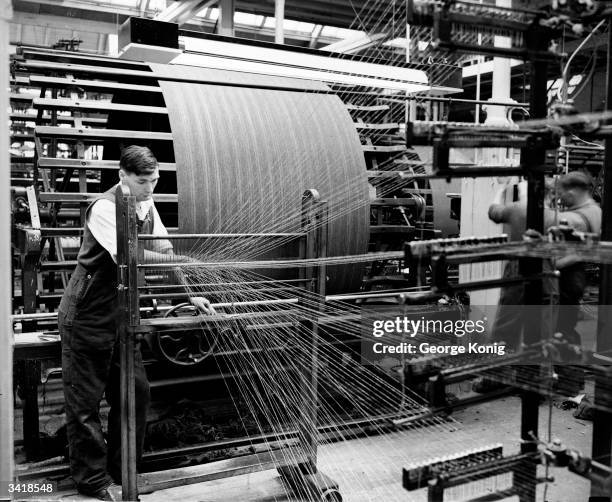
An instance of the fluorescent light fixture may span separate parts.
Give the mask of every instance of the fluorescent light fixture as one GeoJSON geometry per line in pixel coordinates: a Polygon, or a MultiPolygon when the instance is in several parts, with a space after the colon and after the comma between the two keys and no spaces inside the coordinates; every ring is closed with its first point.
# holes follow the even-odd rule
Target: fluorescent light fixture
{"type": "Polygon", "coordinates": [[[181,49],[177,49],[133,43],[130,43],[124,47],[118,56],[120,59],[124,59],[136,61],[145,61],[155,63],[167,64],[182,53],[181,49]]]}
{"type": "Polygon", "coordinates": [[[322,70],[314,70],[291,67],[269,63],[263,63],[202,55],[184,54],[177,57],[171,64],[176,64],[243,72],[302,79],[356,86],[363,86],[409,92],[417,92],[431,89],[429,85],[387,80],[372,77],[368,77],[338,73],[322,70]]]}
{"type": "Polygon", "coordinates": [[[185,49],[199,54],[183,54],[174,59],[171,63],[187,65],[306,79],[334,83],[391,89],[408,92],[415,92],[429,90],[427,75],[423,71],[410,68],[389,66],[365,62],[286,50],[248,45],[208,39],[197,39],[184,37],[185,49]]]}

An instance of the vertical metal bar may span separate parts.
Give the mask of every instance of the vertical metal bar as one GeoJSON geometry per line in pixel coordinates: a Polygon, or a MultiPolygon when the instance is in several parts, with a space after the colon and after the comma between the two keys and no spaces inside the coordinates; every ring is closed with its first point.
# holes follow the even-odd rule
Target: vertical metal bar
{"type": "MultiPolygon", "coordinates": [[[[12,268],[8,265],[0,267],[0,282],[5,290],[0,296],[0,319],[4,326],[0,330],[0,480],[12,481],[14,476],[13,401],[13,328],[10,321],[11,301],[12,268]]],[[[10,166],[8,121],[9,97],[8,89],[9,85],[9,21],[12,16],[12,5],[10,0],[1,0],[0,5],[0,182],[4,195],[0,211],[0,235],[11,236],[10,217],[10,166]]],[[[10,239],[5,238],[0,254],[0,263],[10,264],[12,253],[10,239]]],[[[0,499],[9,499],[8,485],[0,482],[0,499]]]]}
{"type": "Polygon", "coordinates": [[[234,20],[235,4],[235,0],[220,0],[219,5],[218,33],[225,36],[234,36],[234,20]]]}
{"type": "MultiPolygon", "coordinates": [[[[313,407],[311,382],[312,374],[312,358],[310,361],[310,368],[304,366],[301,376],[301,392],[303,400],[301,404],[302,408],[300,415],[303,419],[297,425],[298,434],[306,463],[306,467],[309,473],[316,473],[316,452],[313,456],[312,445],[314,439],[315,441],[316,426],[312,421],[312,405],[313,407]]],[[[310,259],[314,258],[316,254],[316,236],[313,230],[314,224],[314,218],[312,206],[313,201],[305,195],[303,202],[303,215],[305,219],[306,241],[306,249],[305,258],[310,259]]],[[[306,340],[310,336],[311,344],[314,339],[313,331],[314,323],[309,319],[303,319],[301,322],[301,334],[306,340]]],[[[305,286],[309,292],[314,292],[314,267],[307,267],[305,271],[306,278],[311,279],[305,286]]],[[[311,354],[305,354],[305,358],[312,357],[311,354]]]]}
{"type": "Polygon", "coordinates": [[[285,4],[285,0],[275,0],[275,43],[280,44],[284,44],[284,24],[285,4]]]}
{"type": "Polygon", "coordinates": [[[120,315],[117,327],[120,346],[120,377],[121,423],[122,494],[123,500],[138,500],[136,465],[135,398],[134,357],[135,352],[134,341],[134,322],[138,323],[138,307],[133,298],[137,293],[137,219],[135,207],[136,197],[128,195],[127,189],[120,184],[116,194],[117,261],[118,271],[118,300],[120,315]]]}
{"type": "MultiPolygon", "coordinates": [[[[528,186],[527,214],[526,227],[543,232],[544,175],[535,169],[545,164],[546,150],[540,146],[534,148],[524,148],[521,152],[521,164],[526,166],[528,186]]],[[[521,437],[523,441],[521,453],[536,451],[537,447],[530,434],[538,434],[539,410],[539,394],[528,390],[521,393],[521,437]]],[[[530,69],[530,111],[532,119],[545,118],[547,114],[547,74],[548,64],[544,61],[531,60],[530,69]]],[[[524,477],[519,496],[520,502],[532,502],[536,500],[537,473],[535,464],[526,461],[522,467],[524,471],[524,477]]],[[[542,281],[539,279],[525,284],[525,305],[541,305],[543,301],[542,281]]],[[[525,315],[523,328],[524,342],[530,344],[539,341],[541,337],[541,326],[532,322],[525,315]]],[[[523,259],[519,263],[520,271],[523,276],[531,276],[540,275],[542,268],[541,260],[523,259]]],[[[519,379],[532,379],[537,376],[533,374],[536,367],[522,366],[517,368],[519,379]]],[[[540,37],[533,36],[532,39],[546,48],[548,43],[545,34],[540,37]]],[[[535,50],[540,47],[531,47],[535,50]]]]}
{"type": "MultiPolygon", "coordinates": [[[[318,379],[317,363],[318,359],[318,322],[314,319],[304,319],[301,323],[303,336],[310,339],[309,353],[305,356],[309,358],[308,367],[304,368],[301,378],[301,386],[303,398],[301,415],[303,419],[297,424],[298,434],[304,454],[309,474],[317,472],[317,411],[318,379]]],[[[306,259],[318,258],[322,253],[324,257],[327,237],[327,230],[322,219],[323,214],[319,212],[322,208],[317,190],[307,190],[304,194],[302,204],[303,228],[306,232],[306,259]]],[[[308,278],[312,279],[309,289],[319,295],[323,302],[325,291],[326,274],[325,267],[318,269],[316,277],[314,267],[308,267],[306,273],[308,278]]]]}
{"type": "MultiPolygon", "coordinates": [[[[610,336],[612,328],[612,265],[600,265],[599,302],[600,306],[598,314],[597,335],[597,351],[607,351],[612,349],[612,340],[610,336]]],[[[612,414],[595,408],[594,412],[593,427],[592,458],[605,465],[611,465],[612,433],[612,414]]],[[[602,220],[601,239],[607,241],[612,240],[612,138],[608,137],[605,141],[605,153],[603,169],[604,173],[603,185],[602,220]]],[[[607,68],[606,77],[606,110],[612,110],[612,17],[609,17],[608,24],[607,68]]],[[[594,400],[596,404],[610,405],[610,395],[607,382],[603,382],[598,378],[595,383],[594,400]]],[[[607,496],[609,501],[612,494],[608,493],[603,494],[592,484],[591,497],[607,496]]]]}
{"type": "MultiPolygon", "coordinates": [[[[312,332],[310,372],[310,415],[308,423],[312,425],[308,446],[311,453],[310,463],[316,470],[317,460],[318,445],[317,441],[318,403],[318,372],[319,350],[319,331],[318,319],[313,319],[311,328],[312,332]]],[[[326,257],[328,233],[328,209],[326,201],[320,201],[315,204],[314,210],[315,212],[315,258],[322,258],[326,257]]],[[[325,264],[321,263],[317,267],[317,277],[315,289],[317,306],[315,315],[322,315],[326,292],[327,268],[325,264]]]]}
{"type": "MultiPolygon", "coordinates": [[[[87,171],[83,169],[78,171],[78,175],[79,193],[87,193],[88,188],[87,185],[87,171]]],[[[85,227],[86,223],[86,212],[87,206],[81,203],[80,208],[80,218],[81,226],[85,227]]],[[[83,142],[79,141],[77,144],[77,159],[84,159],[85,155],[85,148],[83,142]]],[[[75,122],[78,120],[80,123],[80,119],[75,118],[75,122]]]]}
{"type": "Polygon", "coordinates": [[[121,432],[121,459],[122,497],[125,501],[128,482],[128,470],[127,465],[128,453],[127,430],[127,417],[125,405],[127,388],[124,369],[125,359],[125,342],[127,327],[128,308],[127,303],[127,261],[126,238],[127,200],[120,191],[122,187],[120,185],[116,193],[116,220],[117,242],[117,264],[118,304],[119,314],[117,324],[117,329],[120,347],[120,378],[121,432]]]}
{"type": "Polygon", "coordinates": [[[126,343],[126,359],[125,364],[127,391],[128,458],[128,471],[127,500],[138,500],[137,472],[136,467],[137,459],[136,436],[135,369],[135,356],[136,346],[135,339],[136,333],[135,328],[139,325],[140,317],[138,299],[138,271],[137,267],[138,261],[138,231],[136,207],[136,197],[130,197],[130,203],[128,207],[128,273],[129,280],[128,299],[129,323],[125,339],[126,343]]]}

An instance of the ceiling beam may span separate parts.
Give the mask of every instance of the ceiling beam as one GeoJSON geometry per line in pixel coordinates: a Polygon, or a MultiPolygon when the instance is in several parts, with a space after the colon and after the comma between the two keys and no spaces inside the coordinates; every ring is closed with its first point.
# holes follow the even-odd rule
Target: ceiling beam
{"type": "Polygon", "coordinates": [[[284,28],[285,4],[285,0],[275,0],[275,43],[280,44],[284,44],[284,28]]]}
{"type": "MultiPolygon", "coordinates": [[[[386,2],[379,2],[372,6],[364,7],[365,2],[349,1],[310,0],[306,2],[302,0],[285,0],[285,17],[289,19],[344,28],[352,28],[362,30],[369,30],[382,25],[391,19],[391,12],[388,8],[386,2]],[[365,26],[361,26],[358,19],[365,21],[365,26]]],[[[274,16],[274,3],[268,0],[264,2],[252,0],[236,0],[236,6],[237,10],[265,16],[274,16]]]]}
{"type": "Polygon", "coordinates": [[[135,8],[104,2],[94,2],[82,0],[15,0],[15,11],[19,11],[19,3],[41,5],[69,9],[106,13],[124,16],[139,16],[140,12],[139,8],[135,8]]]}
{"type": "Polygon", "coordinates": [[[101,33],[99,34],[98,43],[98,54],[104,54],[108,53],[107,40],[108,42],[108,35],[106,34],[101,33]]]}
{"type": "MultiPolygon", "coordinates": [[[[95,21],[84,19],[64,18],[66,17],[41,14],[43,15],[30,14],[18,11],[14,11],[13,17],[10,23],[15,23],[24,26],[36,26],[53,28],[66,30],[68,29],[73,30],[77,22],[80,31],[92,33],[117,34],[117,28],[116,24],[109,22],[95,21]]],[[[15,41],[20,42],[21,40],[15,41]]]]}
{"type": "Polygon", "coordinates": [[[316,48],[316,46],[319,40],[323,27],[323,25],[318,24],[320,25],[315,25],[315,26],[312,32],[311,37],[309,44],[310,49],[311,48],[316,48]]]}
{"type": "MultiPolygon", "coordinates": [[[[16,39],[11,39],[10,43],[14,45],[22,43],[35,43],[24,39],[27,32],[23,26],[46,27],[61,29],[73,29],[76,19],[44,14],[37,14],[15,11],[11,22],[15,27],[16,39]]],[[[117,35],[117,23],[82,19],[78,19],[79,29],[84,32],[104,34],[105,45],[104,49],[106,53],[109,49],[108,35],[117,35]]],[[[236,25],[235,28],[236,34],[247,38],[256,35],[260,38],[274,41],[274,28],[264,28],[236,25]]],[[[199,31],[214,32],[215,21],[195,18],[182,27],[199,31]]],[[[294,32],[290,30],[285,30],[285,36],[286,42],[300,45],[304,45],[311,40],[311,34],[294,32]]],[[[328,37],[319,37],[319,42],[330,43],[334,40],[328,37]]],[[[97,47],[80,47],[84,50],[96,51],[97,47]]]]}
{"type": "Polygon", "coordinates": [[[195,17],[198,12],[217,3],[217,0],[188,0],[186,1],[177,1],[170,5],[163,11],[155,16],[156,20],[176,23],[180,25],[185,23],[195,17]]]}
{"type": "Polygon", "coordinates": [[[139,5],[140,17],[144,17],[146,11],[149,3],[149,0],[140,0],[139,5]]]}
{"type": "Polygon", "coordinates": [[[236,9],[235,0],[220,0],[219,5],[219,16],[217,24],[217,33],[226,36],[235,36],[234,23],[234,13],[236,9]]]}
{"type": "MultiPolygon", "coordinates": [[[[389,17],[389,10],[378,6],[370,8],[366,5],[365,0],[338,0],[330,2],[329,0],[285,0],[285,18],[293,20],[346,28],[351,27],[359,29],[369,29],[373,26],[361,27],[357,21],[358,15],[360,19],[365,20],[367,25],[380,25],[389,17]]],[[[87,0],[13,0],[13,11],[33,12],[35,8],[43,6],[47,10],[58,10],[49,13],[78,19],[82,17],[91,19],[93,14],[97,12],[99,20],[116,22],[119,15],[119,22],[123,22],[127,16],[142,16],[142,2],[134,7],[123,6],[108,2],[98,2],[87,0]],[[79,15],[76,11],[82,11],[84,15],[79,15]]],[[[270,0],[236,0],[236,10],[266,16],[274,16],[274,2],[270,0]]],[[[144,11],[144,17],[153,17],[157,12],[151,9],[150,0],[144,11]]],[[[173,2],[179,4],[185,2],[173,2]]]]}

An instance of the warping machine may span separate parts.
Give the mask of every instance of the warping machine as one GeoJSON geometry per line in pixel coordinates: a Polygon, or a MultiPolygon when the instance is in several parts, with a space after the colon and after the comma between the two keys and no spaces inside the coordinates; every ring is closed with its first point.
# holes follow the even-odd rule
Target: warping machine
{"type": "MultiPolygon", "coordinates": [[[[454,237],[457,231],[439,231],[433,213],[436,188],[425,181],[432,177],[525,175],[529,182],[528,222],[543,233],[539,202],[542,198],[544,173],[557,169],[545,161],[548,150],[556,150],[563,132],[548,129],[544,120],[518,130],[417,120],[413,109],[404,124],[380,95],[355,82],[351,88],[262,71],[255,60],[238,72],[227,61],[233,41],[218,37],[198,35],[225,57],[203,52],[182,64],[151,63],[24,47],[12,65],[14,86],[35,88],[40,97],[13,96],[35,109],[33,134],[20,139],[34,141],[34,157],[15,157],[15,242],[22,272],[20,314],[14,317],[26,335],[17,344],[26,431],[24,442],[32,460],[38,455],[37,388],[42,368],[44,380],[58,370],[39,361],[57,353],[52,312],[71,268],[75,242],[68,239],[81,235],[86,205],[114,182],[121,147],[132,143],[150,146],[159,160],[162,175],[156,200],[178,253],[192,257],[193,263],[142,263],[137,260],[129,194],[116,200],[123,211],[118,225],[125,248],[119,263],[126,355],[135,336],[147,340],[158,360],[170,361],[175,383],[229,380],[242,370],[221,361],[236,352],[264,355],[289,349],[271,342],[269,348],[250,344],[260,331],[279,329],[274,343],[289,332],[296,333],[299,367],[292,381],[276,382],[275,355],[268,362],[274,392],[295,384],[298,408],[282,410],[298,424],[295,430],[259,429],[264,443],[294,442],[264,451],[234,468],[243,473],[267,466],[277,467],[290,487],[325,500],[339,500],[338,484],[317,471],[317,434],[334,440],[346,428],[366,434],[372,423],[383,424],[376,432],[423,422],[490,396],[454,403],[448,400],[446,384],[519,363],[522,379],[538,381],[536,368],[545,363],[543,339],[535,323],[525,327],[529,351],[493,362],[487,359],[450,361],[440,356],[404,366],[402,383],[426,384],[429,399],[400,414],[380,413],[317,426],[317,402],[332,395],[316,357],[326,361],[318,342],[330,335],[330,346],[359,322],[360,309],[334,306],[334,302],[390,301],[406,305],[456,298],[457,293],[506,283],[496,280],[456,285],[457,264],[520,257],[522,276],[515,281],[529,284],[526,304],[541,303],[541,257],[574,250],[593,262],[610,263],[606,243],[565,244],[541,242],[507,244],[503,238],[431,241],[437,236],[454,237]],[[520,166],[476,166],[452,163],[449,150],[501,146],[522,149],[520,166]],[[208,295],[222,313],[212,318],[193,316],[178,303],[194,292],[208,295]],[[431,171],[415,152],[421,146],[432,147],[431,171]],[[368,119],[385,112],[390,114],[381,125],[368,119]],[[141,271],[148,275],[146,286],[137,281],[141,271]]],[[[569,17],[525,9],[517,14],[489,8],[462,2],[409,2],[412,23],[430,28],[434,48],[528,59],[531,64],[530,118],[545,119],[548,64],[560,58],[549,46],[569,17]],[[515,33],[512,49],[493,46],[494,32],[477,45],[472,34],[493,29],[515,33]]],[[[482,500],[517,494],[522,501],[535,500],[538,462],[568,466],[588,477],[597,469],[607,478],[606,447],[601,446],[602,463],[591,469],[571,450],[538,441],[538,388],[522,388],[521,454],[504,458],[497,447],[409,466],[404,468],[404,489],[428,488],[430,500],[444,500],[444,489],[503,472],[518,474],[512,485],[482,500]]],[[[148,487],[145,474],[137,488],[134,464],[125,461],[124,495],[185,483],[189,473],[174,473],[148,487]]],[[[597,429],[609,417],[607,381],[610,375],[604,365],[596,371],[600,393],[597,429]]],[[[358,349],[359,338],[347,336],[339,343],[350,360],[358,349]]],[[[414,92],[431,90],[418,69],[413,75],[414,92]]],[[[587,25],[608,12],[600,9],[579,17],[587,25]]],[[[450,199],[444,191],[446,228],[457,227],[450,219],[450,199]]],[[[125,459],[133,458],[133,442],[125,430],[125,459]]],[[[402,391],[400,384],[373,370],[392,390],[402,391]]],[[[148,454],[149,466],[164,465],[162,454],[148,454]]],[[[415,96],[417,103],[444,103],[444,98],[415,96]]],[[[160,53],[179,54],[178,45],[170,41],[160,53]]],[[[250,445],[249,439],[227,440],[227,447],[250,445]]],[[[246,369],[238,379],[258,380],[246,369]]],[[[197,479],[214,479],[220,472],[212,472],[197,479]]],[[[129,357],[123,358],[129,382],[129,357]]],[[[276,48],[253,42],[268,51],[276,48]]],[[[609,134],[603,126],[599,138],[609,134]]]]}
{"type": "MultiPolygon", "coordinates": [[[[194,284],[169,279],[163,265],[146,267],[147,285],[125,284],[131,318],[176,327],[182,336],[167,330],[141,332],[151,349],[152,375],[154,388],[222,380],[238,370],[212,361],[211,354],[225,355],[216,341],[205,340],[209,333],[256,331],[257,327],[230,319],[208,329],[193,328],[202,321],[188,316],[178,303],[195,290],[204,292],[221,311],[241,318],[256,316],[258,307],[294,305],[303,286],[313,282],[304,278],[304,266],[278,268],[278,259],[289,256],[312,257],[313,250],[297,242],[305,236],[308,217],[302,209],[304,191],[312,189],[327,205],[325,243],[319,251],[335,262],[325,268],[315,262],[309,265],[320,270],[316,293],[320,296],[357,292],[362,285],[366,264],[380,257],[383,285],[392,280],[383,264],[395,263],[397,283],[407,285],[409,281],[397,272],[398,254],[389,256],[389,249],[399,250],[407,236],[432,237],[439,234],[432,225],[431,194],[414,170],[422,164],[414,153],[407,152],[401,136],[386,133],[390,127],[367,123],[363,117],[390,110],[365,91],[354,104],[342,103],[340,90],[310,79],[265,74],[259,69],[236,71],[221,67],[225,60],[169,65],[23,47],[13,61],[13,103],[23,103],[26,113],[13,115],[14,241],[22,283],[15,297],[15,321],[20,328],[16,346],[18,392],[24,403],[24,446],[28,459],[36,460],[47,443],[39,439],[38,390],[40,381],[52,383],[61,370],[53,360],[59,354],[54,312],[72,267],[88,204],[115,182],[120,148],[130,144],[149,145],[160,162],[161,179],[154,198],[164,221],[171,229],[177,252],[194,255],[204,263],[270,262],[271,266],[248,273],[214,273],[194,284]],[[393,173],[376,168],[389,154],[402,155],[393,173]],[[368,180],[383,180],[383,188],[372,198],[368,180]],[[343,256],[362,257],[354,265],[343,256]],[[208,239],[207,245],[192,242],[197,237],[208,239]],[[26,155],[29,140],[33,142],[32,156],[26,155]],[[364,260],[369,247],[378,253],[364,260]],[[406,177],[389,185],[388,178],[399,178],[406,177]],[[34,88],[37,98],[25,91],[34,88]],[[280,290],[281,298],[269,299],[280,290]]],[[[429,89],[423,71],[408,69],[409,82],[416,89],[429,89]]],[[[211,35],[203,40],[225,46],[239,45],[211,35]]],[[[286,480],[300,486],[300,472],[288,470],[286,480]]],[[[320,494],[334,496],[335,485],[330,481],[320,494]]],[[[221,448],[248,444],[242,439],[222,443],[221,448]]],[[[146,462],[163,465],[164,458],[152,454],[146,462]]],[[[274,312],[275,322],[283,326],[282,311],[274,312]]],[[[367,288],[378,288],[374,271],[367,288]]],[[[131,472],[129,494],[135,494],[134,476],[131,472]]],[[[316,413],[316,404],[305,407],[316,413]]],[[[252,346],[242,349],[256,354],[252,346]]],[[[307,309],[314,308],[307,296],[307,309]]]]}

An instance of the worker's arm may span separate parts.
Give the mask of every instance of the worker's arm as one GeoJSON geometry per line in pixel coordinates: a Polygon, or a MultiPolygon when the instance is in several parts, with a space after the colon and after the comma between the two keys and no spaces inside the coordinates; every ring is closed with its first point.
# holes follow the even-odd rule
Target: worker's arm
{"type": "MultiPolygon", "coordinates": [[[[168,235],[168,232],[161,219],[155,205],[153,205],[151,209],[152,209],[153,219],[153,229],[152,233],[156,236],[160,237],[168,235]]],[[[169,239],[157,239],[148,242],[151,247],[151,250],[156,251],[162,253],[166,253],[174,248],[172,244],[169,239]]]]}
{"type": "Polygon", "coordinates": [[[496,223],[507,223],[508,220],[507,207],[503,204],[505,197],[506,186],[497,191],[495,196],[490,206],[488,211],[488,215],[491,220],[496,223]]]}
{"type": "MultiPolygon", "coordinates": [[[[208,299],[202,296],[190,296],[189,299],[190,303],[194,306],[200,311],[205,314],[212,315],[216,314],[215,310],[208,299]]],[[[181,267],[176,267],[174,270],[177,278],[183,285],[188,286],[189,284],[188,278],[184,272],[181,267]]],[[[179,255],[174,255],[178,260],[186,262],[192,261],[191,258],[179,255]]]]}
{"type": "MultiPolygon", "coordinates": [[[[116,223],[115,204],[111,201],[104,199],[100,199],[94,203],[89,213],[87,224],[92,234],[99,244],[107,250],[116,264],[117,256],[116,223]]],[[[144,263],[168,262],[168,256],[172,249],[172,245],[170,241],[166,239],[156,239],[148,242],[152,249],[144,249],[144,263]]],[[[155,208],[153,206],[154,234],[160,236],[168,235],[167,229],[163,225],[155,208]]]]}
{"type": "Polygon", "coordinates": [[[179,255],[174,255],[171,248],[163,252],[148,250],[150,249],[144,249],[144,263],[150,264],[155,263],[166,263],[175,261],[175,257],[177,261],[187,261],[179,257],[179,255]],[[172,256],[173,258],[169,258],[172,256]]]}
{"type": "MultiPolygon", "coordinates": [[[[109,253],[116,264],[117,256],[116,225],[115,204],[109,200],[100,199],[91,208],[87,224],[94,237],[109,253]]],[[[168,239],[159,239],[151,242],[158,242],[154,250],[144,248],[144,263],[152,263],[184,262],[193,261],[190,257],[174,254],[172,245],[168,239]]],[[[199,296],[190,297],[190,302],[204,313],[215,314],[214,310],[206,298],[199,296]]],[[[154,207],[154,235],[167,235],[167,231],[163,225],[154,207]]],[[[175,267],[176,278],[183,284],[188,285],[186,276],[180,267],[175,267]]]]}
{"type": "MultiPolygon", "coordinates": [[[[158,256],[162,252],[166,261],[181,262],[186,262],[195,261],[191,258],[186,256],[174,254],[173,244],[167,239],[157,239],[151,242],[154,244],[154,250],[145,250],[145,261],[149,258],[155,260],[158,256]]],[[[212,315],[216,313],[209,300],[202,296],[191,296],[189,299],[190,303],[203,313],[212,315]]],[[[169,235],[164,225],[155,206],[153,206],[153,235],[160,236],[169,235]]],[[[175,276],[181,283],[187,286],[188,282],[187,276],[180,267],[175,267],[175,276]]]]}

